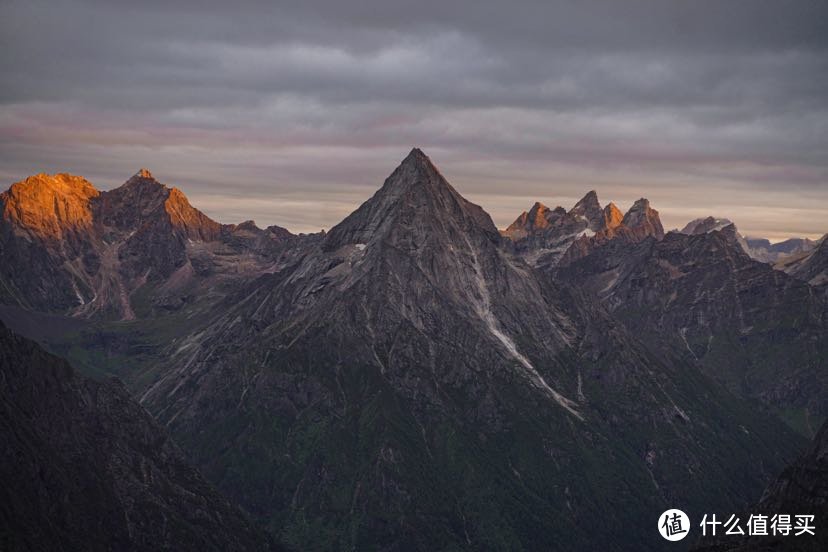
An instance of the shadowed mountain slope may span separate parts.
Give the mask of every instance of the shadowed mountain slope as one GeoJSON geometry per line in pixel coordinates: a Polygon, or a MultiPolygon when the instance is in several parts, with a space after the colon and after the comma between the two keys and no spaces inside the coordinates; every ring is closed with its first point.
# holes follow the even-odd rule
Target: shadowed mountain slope
{"type": "Polygon", "coordinates": [[[145,410],[136,403],[118,382],[100,383],[77,376],[66,362],[45,352],[32,342],[17,336],[0,324],[0,439],[3,443],[0,463],[0,549],[9,552],[35,550],[68,551],[124,550],[129,551],[174,550],[209,551],[271,550],[269,539],[186,463],[183,455],[145,410]]]}
{"type": "Polygon", "coordinates": [[[731,225],[721,230],[695,235],[670,233],[661,242],[651,239],[636,243],[613,240],[555,271],[558,278],[574,283],[596,295],[612,313],[637,335],[645,336],[655,346],[665,351],[683,349],[687,358],[739,395],[758,399],[781,410],[793,425],[810,436],[828,413],[825,390],[828,353],[828,308],[816,289],[748,256],[738,243],[735,227],[731,225]]]}

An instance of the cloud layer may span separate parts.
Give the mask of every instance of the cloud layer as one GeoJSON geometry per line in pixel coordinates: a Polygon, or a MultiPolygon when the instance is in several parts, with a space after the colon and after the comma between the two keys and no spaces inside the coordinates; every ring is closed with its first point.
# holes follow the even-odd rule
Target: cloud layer
{"type": "Polygon", "coordinates": [[[534,201],[570,206],[590,188],[624,208],[640,195],[650,197],[670,228],[702,215],[728,216],[746,233],[780,239],[788,235],[820,235],[828,230],[828,5],[823,2],[704,1],[418,2],[414,3],[313,1],[293,2],[150,1],[127,3],[86,0],[52,2],[6,0],[0,6],[0,175],[3,187],[31,173],[65,171],[82,174],[104,189],[119,184],[141,166],[149,166],[162,181],[182,187],[196,205],[223,222],[254,218],[261,224],[280,224],[298,232],[329,228],[369,196],[413,145],[422,147],[462,193],[484,206],[503,227],[534,201]]]}

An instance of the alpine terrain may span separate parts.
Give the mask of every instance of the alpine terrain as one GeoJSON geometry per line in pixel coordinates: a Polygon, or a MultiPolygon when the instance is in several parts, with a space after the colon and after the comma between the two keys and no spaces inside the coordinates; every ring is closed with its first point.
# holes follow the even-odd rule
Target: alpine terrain
{"type": "MultiPolygon", "coordinates": [[[[657,210],[643,197],[624,212],[590,192],[569,210],[536,204],[501,232],[482,208],[461,197],[420,149],[413,149],[373,196],[325,234],[295,235],[279,227],[218,224],[193,207],[179,190],[163,186],[143,169],[119,188],[101,193],[80,177],[41,175],[24,180],[0,196],[0,319],[98,380],[116,374],[149,414],[129,400],[123,387],[70,376],[66,365],[45,353],[3,366],[4,377],[39,378],[55,362],[77,409],[102,404],[86,397],[108,394],[105,411],[124,432],[140,421],[141,435],[155,435],[134,458],[126,444],[116,462],[95,447],[82,447],[102,479],[117,468],[139,482],[146,497],[161,481],[144,467],[172,462],[201,485],[202,476],[224,495],[223,512],[239,507],[286,549],[297,550],[662,550],[664,542],[654,527],[659,513],[678,506],[696,520],[704,513],[744,511],[803,450],[826,416],[827,305],[819,274],[820,245],[784,268],[750,257],[733,225],[701,221],[682,232],[665,232],[657,210]]],[[[54,415],[61,423],[35,425],[15,415],[14,438],[47,449],[72,417],[54,415]]],[[[77,481],[57,463],[51,492],[74,494],[77,481]]],[[[81,452],[31,452],[27,473],[37,473],[39,458],[78,459],[81,452]]],[[[111,490],[101,482],[101,495],[84,495],[84,512],[109,505],[111,490]]],[[[30,512],[44,512],[41,491],[20,484],[30,512]]],[[[99,529],[120,539],[121,525],[99,529]]],[[[220,520],[242,524],[243,518],[224,513],[220,520]]],[[[165,490],[183,488],[183,483],[162,483],[165,490]]],[[[85,429],[72,423],[65,435],[85,429]]]]}

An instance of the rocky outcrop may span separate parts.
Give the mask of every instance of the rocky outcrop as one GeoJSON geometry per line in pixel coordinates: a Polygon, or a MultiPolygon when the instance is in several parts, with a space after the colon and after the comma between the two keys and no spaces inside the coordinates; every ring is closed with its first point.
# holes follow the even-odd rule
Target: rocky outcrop
{"type": "Polygon", "coordinates": [[[632,243],[648,238],[663,239],[664,232],[657,211],[650,207],[647,199],[638,200],[624,216],[613,202],[602,209],[595,191],[590,191],[568,212],[561,207],[551,210],[537,202],[529,212],[525,212],[501,234],[513,243],[517,252],[529,263],[549,271],[559,264],[567,264],[585,255],[590,251],[614,239],[622,239],[632,243]]]}
{"type": "Polygon", "coordinates": [[[502,233],[514,241],[521,240],[531,235],[542,232],[547,229],[553,224],[555,220],[566,214],[566,211],[559,207],[553,211],[541,203],[537,201],[528,212],[525,211],[502,233]]]}
{"type": "Polygon", "coordinates": [[[618,227],[622,224],[624,215],[616,205],[611,201],[603,210],[603,229],[612,230],[618,227]]]}
{"type": "Polygon", "coordinates": [[[574,243],[602,232],[611,231],[619,226],[623,217],[615,205],[611,203],[602,209],[595,191],[590,191],[568,212],[560,206],[552,210],[537,202],[528,212],[522,213],[502,234],[513,243],[517,252],[533,266],[554,266],[574,243]]]}
{"type": "Polygon", "coordinates": [[[784,271],[799,280],[804,281],[816,288],[828,294],[828,234],[820,240],[815,248],[789,257],[777,264],[777,268],[784,271]]]}
{"type": "Polygon", "coordinates": [[[604,216],[604,212],[599,203],[597,194],[594,190],[589,192],[570,210],[569,215],[578,218],[586,220],[588,229],[595,232],[605,229],[606,225],[606,221],[604,216]]]}
{"type": "Polygon", "coordinates": [[[119,382],[100,383],[77,376],[66,362],[45,352],[35,344],[12,333],[0,324],[0,439],[3,443],[0,459],[0,549],[10,552],[36,550],[87,551],[125,550],[132,551],[176,550],[202,551],[245,551],[273,549],[268,538],[185,462],[184,456],[150,415],[133,400],[119,382]]]}
{"type": "Polygon", "coordinates": [[[641,198],[635,202],[628,212],[624,216],[621,226],[627,229],[630,233],[637,241],[650,236],[658,240],[664,238],[664,231],[657,211],[651,207],[649,201],[645,198],[641,198]]]}
{"type": "MultiPolygon", "coordinates": [[[[637,243],[649,239],[661,240],[664,235],[663,228],[657,211],[651,208],[647,199],[642,198],[634,203],[618,224],[607,224],[605,228],[591,236],[587,235],[582,236],[575,240],[558,261],[557,265],[564,267],[588,255],[612,241],[618,241],[630,244],[637,243]]],[[[618,213],[616,209],[607,214],[607,220],[617,219],[618,213]]],[[[545,268],[550,269],[555,268],[550,266],[545,268]]]]}

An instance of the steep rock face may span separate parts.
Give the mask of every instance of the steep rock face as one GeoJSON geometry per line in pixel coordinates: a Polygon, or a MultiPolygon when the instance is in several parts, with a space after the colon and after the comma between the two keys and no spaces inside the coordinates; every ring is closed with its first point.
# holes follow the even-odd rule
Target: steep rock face
{"type": "Polygon", "coordinates": [[[51,175],[40,174],[15,184],[0,195],[0,252],[3,262],[0,268],[0,297],[6,302],[18,302],[26,306],[45,309],[51,307],[63,310],[77,303],[77,287],[86,277],[83,266],[64,267],[67,258],[88,258],[91,265],[98,259],[87,237],[92,230],[93,218],[90,204],[99,194],[89,182],[82,178],[65,174],[51,175]]]}
{"type": "Polygon", "coordinates": [[[84,179],[67,175],[40,175],[16,184],[0,196],[0,249],[4,262],[0,272],[0,301],[36,310],[70,314],[75,316],[131,319],[158,309],[175,309],[191,300],[199,287],[206,289],[258,276],[273,265],[292,236],[286,230],[276,227],[264,231],[253,226],[222,226],[191,206],[182,192],[159,183],[146,169],[142,169],[122,186],[100,193],[84,179]]]}
{"type": "Polygon", "coordinates": [[[557,270],[557,276],[580,285],[595,294],[637,335],[644,336],[654,344],[683,346],[688,357],[712,376],[726,383],[734,393],[761,399],[769,405],[797,412],[797,425],[806,433],[813,434],[815,424],[827,414],[825,360],[828,356],[828,345],[822,336],[826,335],[826,305],[810,287],[749,257],[739,246],[734,225],[722,230],[690,236],[670,232],[663,241],[647,240],[637,243],[614,240],[557,270]]]}
{"type": "MultiPolygon", "coordinates": [[[[171,190],[157,182],[147,170],[143,169],[119,188],[103,193],[95,208],[102,232],[121,242],[117,250],[118,269],[130,280],[143,275],[167,278],[178,268],[186,264],[186,228],[175,227],[171,213],[193,209],[176,197],[171,201],[171,190]]],[[[217,229],[219,225],[210,221],[217,229]]]]}
{"type": "Polygon", "coordinates": [[[660,219],[658,211],[652,208],[648,200],[643,197],[635,202],[628,212],[624,216],[621,225],[629,230],[638,240],[651,236],[659,240],[664,237],[664,231],[660,219]]]}
{"type": "Polygon", "coordinates": [[[100,194],[89,182],[82,178],[66,174],[48,175],[40,174],[28,178],[14,185],[0,196],[3,208],[3,219],[9,221],[13,229],[32,239],[64,240],[72,243],[75,235],[88,231],[92,223],[92,215],[89,205],[91,199],[96,197],[100,194]]]}
{"type": "Polygon", "coordinates": [[[499,233],[488,215],[478,206],[467,201],[454,190],[420,150],[414,149],[373,197],[328,233],[324,243],[324,249],[330,251],[349,244],[362,244],[371,245],[378,240],[394,243],[397,247],[415,250],[430,244],[419,243],[419,239],[458,241],[471,229],[496,245],[499,241],[499,233]]]}
{"type": "Polygon", "coordinates": [[[616,205],[611,201],[603,210],[603,217],[604,221],[603,225],[605,229],[610,230],[617,228],[622,224],[624,215],[616,205]]]}
{"type": "Polygon", "coordinates": [[[587,226],[591,231],[596,232],[604,229],[606,224],[603,211],[599,203],[597,194],[594,190],[587,193],[585,197],[578,202],[569,213],[571,216],[583,218],[587,221],[587,226]]]}
{"type": "Polygon", "coordinates": [[[559,285],[512,254],[483,210],[460,197],[421,151],[413,150],[373,197],[320,240],[275,272],[261,277],[202,317],[202,327],[178,338],[169,358],[142,374],[142,402],[165,423],[213,482],[263,520],[294,548],[423,549],[468,548],[562,550],[594,548],[656,550],[661,538],[641,522],[677,500],[694,513],[705,507],[744,504],[765,486],[768,469],[777,469],[802,442],[778,422],[754,411],[670,352],[656,356],[577,289],[559,285]],[[609,509],[597,497],[623,497],[624,508],[609,509]],[[623,542],[613,537],[623,528],[628,533],[623,542]]]}
{"type": "Polygon", "coordinates": [[[818,289],[828,294],[828,235],[820,240],[815,248],[809,251],[795,255],[783,261],[776,266],[778,268],[798,279],[806,282],[818,289]]]}
{"type": "Polygon", "coordinates": [[[111,191],[102,193],[98,201],[93,207],[96,211],[96,219],[105,231],[111,229],[130,234],[119,251],[119,257],[126,262],[126,269],[134,278],[139,271],[145,271],[149,268],[154,269],[163,278],[168,277],[187,260],[187,241],[215,242],[221,238],[221,225],[191,206],[184,194],[176,188],[169,188],[156,181],[146,169],[142,169],[122,186],[111,191]]]}
{"type": "Polygon", "coordinates": [[[268,539],[184,462],[184,456],[163,431],[118,383],[99,383],[76,376],[66,362],[45,352],[34,343],[14,335],[0,324],[0,436],[4,445],[0,457],[0,546],[4,551],[43,550],[81,551],[102,550],[270,550],[268,539]]]}
{"type": "Polygon", "coordinates": [[[504,235],[515,241],[525,238],[530,235],[540,232],[550,227],[556,219],[567,213],[561,207],[553,211],[546,206],[537,201],[528,212],[524,211],[504,232],[504,235]]]}

